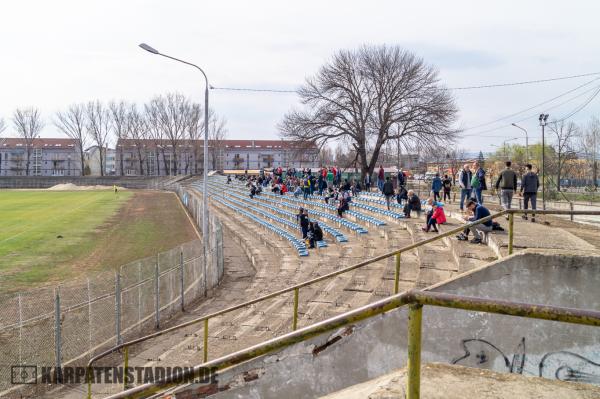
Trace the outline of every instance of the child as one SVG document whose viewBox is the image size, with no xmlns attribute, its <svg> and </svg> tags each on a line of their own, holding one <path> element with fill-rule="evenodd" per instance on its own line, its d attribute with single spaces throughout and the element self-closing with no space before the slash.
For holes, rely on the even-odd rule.
<svg viewBox="0 0 600 399">
<path fill-rule="evenodd" d="M 445 214 L 442 206 L 438 202 L 434 202 L 432 205 L 433 210 L 430 216 L 428 216 L 428 220 L 426 226 L 421 229 L 428 233 L 431 228 L 435 232 L 440 232 L 437 228 L 437 224 L 442 224 L 446 222 Z"/>
</svg>

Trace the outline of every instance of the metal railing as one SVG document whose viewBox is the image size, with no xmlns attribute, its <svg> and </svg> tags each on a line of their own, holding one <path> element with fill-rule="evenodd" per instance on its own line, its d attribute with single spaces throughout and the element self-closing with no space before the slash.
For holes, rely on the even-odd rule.
<svg viewBox="0 0 600 399">
<path fill-rule="evenodd" d="M 180 384 L 180 381 L 188 381 L 200 375 L 208 368 L 218 371 L 290 346 L 317 336 L 375 316 L 403 306 L 408 305 L 408 350 L 406 395 L 408 399 L 419 399 L 420 393 L 422 310 L 424 306 L 432 306 L 547 320 L 600 327 L 600 312 L 571 308 L 530 304 L 510 301 L 486 299 L 459 295 L 411 290 L 400 294 L 397 294 L 329 319 L 303 328 L 200 365 L 155 383 L 147 383 L 109 397 L 105 399 L 138 398 L 147 397 Z"/>
<path fill-rule="evenodd" d="M 526 210 L 504 210 L 473 222 L 468 223 L 430 238 L 372 258 L 367 260 L 313 279 L 305 281 L 271 293 L 186 322 L 152 334 L 123 343 L 93 357 L 88 363 L 87 383 L 88 387 L 88 399 L 91 399 L 92 391 L 92 383 L 91 379 L 94 362 L 116 352 L 123 350 L 124 369 L 128 368 L 129 356 L 129 350 L 131 346 L 192 325 L 203 323 L 203 364 L 213 364 L 208 362 L 208 320 L 290 292 L 294 293 L 292 321 L 292 331 L 297 329 L 299 294 L 300 289 L 388 258 L 395 257 L 394 294 L 398 294 L 399 288 L 401 261 L 401 254 L 425 245 L 459 233 L 466 229 L 492 220 L 505 215 L 509 216 L 508 247 L 508 255 L 512 254 L 514 249 L 514 214 L 525 214 Z M 600 211 L 535 210 L 536 215 L 563 215 L 567 214 L 584 215 L 600 215 Z M 124 377 L 124 389 L 127 389 L 128 381 Z M 111 396 L 110 398 L 124 397 L 126 396 Z M 532 214 L 532 209 L 526 211 Z"/>
</svg>

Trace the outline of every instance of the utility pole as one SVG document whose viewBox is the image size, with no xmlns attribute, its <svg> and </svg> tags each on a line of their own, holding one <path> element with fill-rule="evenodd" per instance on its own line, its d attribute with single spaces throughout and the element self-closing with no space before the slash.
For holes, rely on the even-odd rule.
<svg viewBox="0 0 600 399">
<path fill-rule="evenodd" d="M 549 114 L 540 114 L 539 119 L 540 125 L 542 128 L 542 158 L 541 162 L 542 184 L 542 209 L 546 211 L 545 192 L 545 127 Z"/>
</svg>

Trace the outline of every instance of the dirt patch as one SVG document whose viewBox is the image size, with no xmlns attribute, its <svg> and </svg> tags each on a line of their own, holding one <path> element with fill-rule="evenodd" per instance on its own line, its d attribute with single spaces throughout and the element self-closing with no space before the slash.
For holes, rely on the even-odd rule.
<svg viewBox="0 0 600 399">
<path fill-rule="evenodd" d="M 106 223 L 90 238 L 96 242 L 94 250 L 84 257 L 76 260 L 73 264 L 73 268 L 81 270 L 95 270 L 115 268 L 135 260 L 155 255 L 160 252 L 169 250 L 187 242 L 197 239 L 198 237 L 185 212 L 175 195 L 167 192 L 147 191 L 136 191 L 131 199 Z"/>
<path fill-rule="evenodd" d="M 67 183 L 65 184 L 58 184 L 47 189 L 51 191 L 75 191 L 98 190 L 110 190 L 114 189 L 114 186 L 99 185 L 85 186 L 79 186 L 72 183 Z M 125 188 L 118 186 L 117 187 L 118 190 L 126 190 Z"/>
</svg>

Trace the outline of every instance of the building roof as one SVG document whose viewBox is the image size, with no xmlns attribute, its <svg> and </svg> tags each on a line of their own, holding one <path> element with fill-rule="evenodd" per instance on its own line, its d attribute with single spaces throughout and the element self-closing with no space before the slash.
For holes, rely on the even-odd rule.
<svg viewBox="0 0 600 399">
<path fill-rule="evenodd" d="M 66 149 L 77 147 L 77 140 L 68 138 L 34 138 L 31 143 L 31 148 L 68 148 Z M 25 149 L 27 145 L 26 140 L 19 138 L 5 138 L 0 141 L 0 149 L 4 148 L 13 149 Z"/>
<path fill-rule="evenodd" d="M 317 146 L 314 144 L 306 144 L 302 145 L 298 142 L 285 140 L 222 140 L 226 148 L 251 148 L 255 149 L 259 148 L 274 149 L 294 149 L 303 148 L 316 150 Z M 144 147 L 149 148 L 154 148 L 158 145 L 169 147 L 173 146 L 169 140 L 156 141 L 152 139 L 145 139 L 138 142 L 142 142 Z M 117 143 L 117 147 L 122 146 L 126 148 L 131 148 L 136 147 L 138 140 L 129 139 L 119 139 Z M 179 146 L 184 147 L 196 145 L 199 146 L 203 145 L 204 141 L 202 140 L 181 140 Z M 213 144 L 213 140 L 209 140 L 209 146 Z"/>
</svg>

